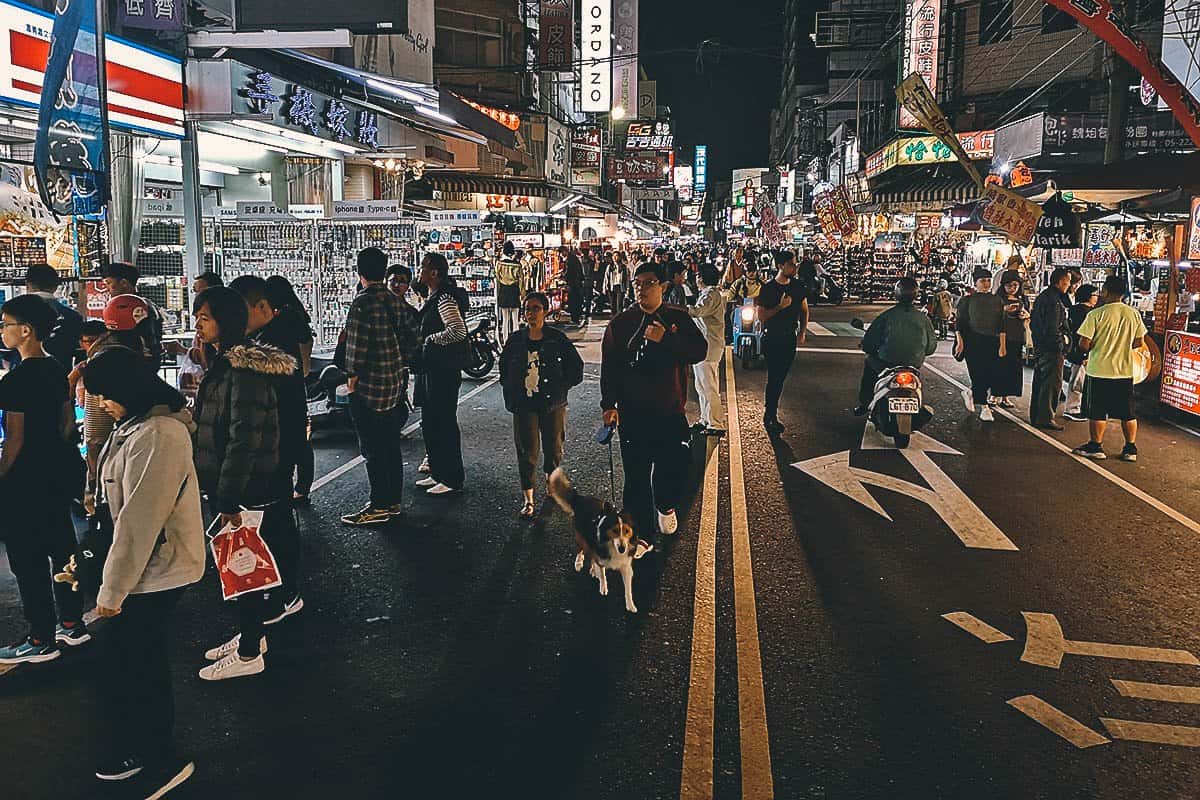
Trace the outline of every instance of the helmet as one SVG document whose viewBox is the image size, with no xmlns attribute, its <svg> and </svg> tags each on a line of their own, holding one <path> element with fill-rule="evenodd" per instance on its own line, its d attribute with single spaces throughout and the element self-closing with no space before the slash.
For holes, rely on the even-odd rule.
<svg viewBox="0 0 1200 800">
<path fill-rule="evenodd" d="M 132 331 L 139 324 L 150 316 L 149 306 L 141 297 L 131 294 L 126 294 L 113 297 L 106 306 L 103 313 L 103 319 L 107 329 L 115 331 Z"/>
</svg>

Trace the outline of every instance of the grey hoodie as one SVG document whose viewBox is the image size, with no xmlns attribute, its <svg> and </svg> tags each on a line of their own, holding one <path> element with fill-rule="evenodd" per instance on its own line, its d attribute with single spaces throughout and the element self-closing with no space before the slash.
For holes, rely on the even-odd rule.
<svg viewBox="0 0 1200 800">
<path fill-rule="evenodd" d="M 205 544 L 198 482 L 193 462 L 191 434 L 194 427 L 188 411 L 172 412 L 167 405 L 154 406 L 145 416 L 123 422 L 115 430 L 100 455 L 100 480 L 114 523 L 114 539 L 103 569 L 102 585 L 96 603 L 107 608 L 120 608 L 128 595 L 164 591 L 199 582 L 205 570 Z"/>
</svg>

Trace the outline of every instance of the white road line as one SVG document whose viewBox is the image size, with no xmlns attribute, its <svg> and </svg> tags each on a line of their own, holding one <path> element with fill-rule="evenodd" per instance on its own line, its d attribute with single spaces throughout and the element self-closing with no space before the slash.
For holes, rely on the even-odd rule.
<svg viewBox="0 0 1200 800">
<path fill-rule="evenodd" d="M 829 348 L 809 346 L 799 347 L 795 348 L 798 353 L 846 354 L 863 356 L 864 352 L 860 350 L 840 348 Z"/>
<path fill-rule="evenodd" d="M 989 645 L 1002 642 L 1013 641 L 1013 637 L 984 622 L 968 612 L 953 612 L 941 615 L 943 618 Z"/>
<path fill-rule="evenodd" d="M 1190 747 L 1200 747 L 1200 728 L 1195 727 L 1106 718 L 1100 718 L 1112 738 L 1146 743 L 1161 744 Z"/>
<path fill-rule="evenodd" d="M 731 518 L 732 522 L 736 652 L 737 656 L 742 800 L 771 800 L 774 794 L 768 733 L 750 542 L 738 407 L 732 349 L 727 347 L 726 364 L 729 428 Z"/>
<path fill-rule="evenodd" d="M 353 458 L 349 461 L 316 480 L 310 490 L 310 495 L 355 468 L 365 463 L 365 459 L 361 455 Z M 458 404 L 460 405 L 498 382 L 499 378 L 493 378 L 458 398 Z M 421 425 L 419 420 L 404 428 L 401 435 L 406 438 Z"/>
<path fill-rule="evenodd" d="M 1170 420 L 1160 417 L 1160 421 L 1196 437 L 1200 437 L 1200 432 L 1193 429 Z"/>
<path fill-rule="evenodd" d="M 680 793 L 680 800 L 713 800 L 716 647 L 715 568 L 719 492 L 719 443 L 711 437 L 703 487 L 700 532 L 697 549 L 691 662 Z"/>
<path fill-rule="evenodd" d="M 1071 447 L 1060 442 L 1006 410 L 998 407 L 993 411 L 1007 418 L 1033 435 L 1071 457 L 1078 463 L 1089 469 L 1099 476 L 1129 493 L 1195 533 L 1200 534 L 1200 523 L 1164 503 L 1126 480 L 1099 466 L 1094 461 L 1073 454 Z M 967 386 L 936 367 L 926 363 L 925 368 L 938 375 L 961 390 L 967 390 Z"/>
<path fill-rule="evenodd" d="M 1185 704 L 1200 704 L 1200 686 L 1183 686 L 1110 679 L 1121 696 L 1140 699 Z"/>
<path fill-rule="evenodd" d="M 1034 695 L 1026 695 L 1008 700 L 1007 704 L 1020 711 L 1046 728 L 1080 749 L 1107 744 L 1110 740 Z"/>
</svg>

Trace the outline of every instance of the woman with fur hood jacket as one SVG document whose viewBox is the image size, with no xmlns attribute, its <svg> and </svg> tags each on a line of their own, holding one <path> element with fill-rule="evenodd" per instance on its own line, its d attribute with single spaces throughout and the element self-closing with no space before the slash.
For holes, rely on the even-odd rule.
<svg viewBox="0 0 1200 800">
<path fill-rule="evenodd" d="M 199 483 L 221 524 L 240 525 L 242 508 L 258 508 L 265 512 L 260 533 L 275 553 L 291 549 L 278 538 L 296 532 L 290 504 L 291 493 L 290 478 L 282 481 L 279 466 L 280 423 L 277 385 L 296 369 L 295 359 L 275 348 L 250 342 L 246 338 L 248 309 L 242 295 L 226 287 L 212 287 L 196 296 L 193 309 L 198 337 L 217 351 L 197 391 L 193 413 L 196 429 L 194 452 Z M 206 652 L 206 659 L 216 662 L 200 671 L 200 677 L 211 681 L 261 673 L 265 667 L 261 653 L 265 652 L 264 621 L 275 614 L 271 592 L 239 596 L 237 603 L 240 633 L 231 640 Z M 288 565 L 280 563 L 280 571 L 285 574 Z"/>
</svg>

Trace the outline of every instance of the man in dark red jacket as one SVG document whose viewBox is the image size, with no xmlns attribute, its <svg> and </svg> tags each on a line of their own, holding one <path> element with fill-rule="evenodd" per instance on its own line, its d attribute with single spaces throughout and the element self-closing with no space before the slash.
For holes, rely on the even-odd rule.
<svg viewBox="0 0 1200 800">
<path fill-rule="evenodd" d="M 636 270 L 633 282 L 638 303 L 615 317 L 609 324 L 602 343 L 601 403 L 605 425 L 619 425 L 625 479 L 623 497 L 624 509 L 633 516 L 639 537 L 653 541 L 655 529 L 665 534 L 675 534 L 678 524 L 675 508 L 687 472 L 687 449 L 689 430 L 685 414 L 688 366 L 704 360 L 708 348 L 703 334 L 683 308 L 663 304 L 664 278 L 656 264 L 644 263 Z M 652 526 L 652 510 L 656 511 L 657 526 Z"/>
</svg>

